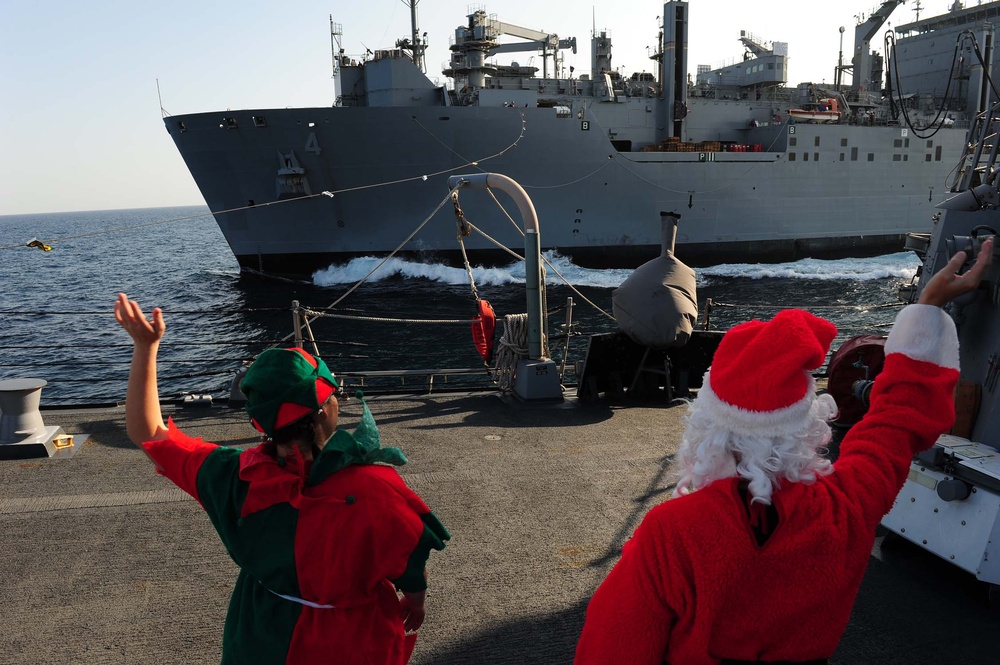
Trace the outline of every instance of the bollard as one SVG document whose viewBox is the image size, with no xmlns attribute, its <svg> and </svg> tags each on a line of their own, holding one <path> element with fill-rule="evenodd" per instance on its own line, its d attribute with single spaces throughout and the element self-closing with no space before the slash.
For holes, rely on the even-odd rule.
<svg viewBox="0 0 1000 665">
<path fill-rule="evenodd" d="M 13 379 L 0 381 L 0 460 L 21 459 L 46 457 L 71 458 L 90 435 L 66 435 L 60 426 L 45 426 L 39 410 L 41 390 L 48 382 L 41 379 Z"/>
<path fill-rule="evenodd" d="M 0 381 L 0 445 L 18 443 L 36 434 L 45 427 L 39 410 L 41 390 L 48 382 L 41 379 L 13 379 Z"/>
<path fill-rule="evenodd" d="M 246 404 L 247 399 L 241 388 L 241 383 L 249 368 L 249 366 L 240 369 L 233 378 L 230 384 L 230 392 L 228 402 L 228 408 L 244 408 Z"/>
</svg>

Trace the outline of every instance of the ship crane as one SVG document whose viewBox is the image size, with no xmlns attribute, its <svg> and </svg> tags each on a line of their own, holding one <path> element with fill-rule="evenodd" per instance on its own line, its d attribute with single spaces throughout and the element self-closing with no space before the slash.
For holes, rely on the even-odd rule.
<svg viewBox="0 0 1000 665">
<path fill-rule="evenodd" d="M 573 54 L 577 53 L 576 37 L 560 40 L 557 34 L 543 32 L 495 20 L 491 22 L 496 30 L 496 35 L 505 35 L 525 40 L 529 43 L 520 43 L 500 44 L 490 49 L 490 55 L 501 53 L 533 51 L 542 50 L 543 68 L 543 78 L 548 78 L 548 58 L 553 56 L 554 62 L 555 75 L 558 76 L 560 58 L 558 53 L 563 49 L 572 49 Z"/>
<path fill-rule="evenodd" d="M 548 79 L 548 56 L 554 57 L 556 73 L 559 68 L 559 51 L 570 47 L 576 53 L 576 38 L 562 40 L 555 34 L 521 27 L 499 21 L 482 10 L 477 10 L 468 16 L 468 25 L 457 28 L 454 43 L 449 47 L 452 52 L 451 66 L 443 72 L 447 76 L 464 77 L 469 87 L 475 89 L 485 87 L 486 75 L 496 73 L 496 67 L 487 62 L 486 58 L 497 53 L 541 50 L 543 54 L 543 77 Z M 524 39 L 529 43 L 500 44 L 498 40 L 503 35 Z"/>
<path fill-rule="evenodd" d="M 773 55 L 773 50 L 767 46 L 763 41 L 751 33 L 741 30 L 740 36 L 740 40 L 751 55 L 752 57 L 756 58 Z"/>
<path fill-rule="evenodd" d="M 852 79 L 851 92 L 861 93 L 867 90 L 877 93 L 881 87 L 881 67 L 878 68 L 878 77 L 872 70 L 873 55 L 871 51 L 871 39 L 876 35 L 895 8 L 906 0 L 884 0 L 879 8 L 864 20 L 859 22 L 855 27 L 854 48 L 854 54 L 851 65 L 840 65 L 841 71 L 852 71 Z"/>
</svg>

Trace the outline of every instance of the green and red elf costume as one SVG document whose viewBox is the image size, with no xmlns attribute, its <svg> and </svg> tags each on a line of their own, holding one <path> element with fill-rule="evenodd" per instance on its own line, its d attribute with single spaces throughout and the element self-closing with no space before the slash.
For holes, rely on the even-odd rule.
<svg viewBox="0 0 1000 665">
<path fill-rule="evenodd" d="M 223 634 L 222 664 L 406 663 L 417 635 L 405 635 L 398 592 L 417 593 L 426 589 L 425 564 L 431 550 L 442 550 L 451 535 L 415 492 L 410 490 L 394 468 L 407 460 L 398 448 L 380 448 L 379 433 L 363 399 L 363 418 L 353 434 L 339 428 L 312 460 L 305 460 L 295 445 L 285 457 L 278 457 L 271 441 L 243 451 L 215 445 L 183 434 L 170 420 L 167 439 L 143 444 L 160 472 L 201 503 L 240 571 L 231 597 Z M 241 383 L 253 425 L 267 435 L 320 409 L 339 386 L 324 362 L 300 349 L 274 349 L 261 353 Z"/>
</svg>

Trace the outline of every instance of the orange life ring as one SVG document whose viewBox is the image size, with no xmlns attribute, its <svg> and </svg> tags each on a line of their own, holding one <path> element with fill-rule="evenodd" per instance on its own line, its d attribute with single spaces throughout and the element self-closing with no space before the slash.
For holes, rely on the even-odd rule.
<svg viewBox="0 0 1000 665">
<path fill-rule="evenodd" d="M 493 308 L 488 301 L 480 299 L 477 303 L 477 313 L 471 325 L 472 337 L 475 346 L 487 365 L 491 364 L 494 347 L 494 338 L 496 318 Z"/>
</svg>

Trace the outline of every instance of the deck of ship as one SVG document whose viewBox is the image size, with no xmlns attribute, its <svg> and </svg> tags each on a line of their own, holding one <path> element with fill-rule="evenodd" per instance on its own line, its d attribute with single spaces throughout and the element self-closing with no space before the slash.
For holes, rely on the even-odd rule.
<svg viewBox="0 0 1000 665">
<path fill-rule="evenodd" d="M 619 549 L 649 508 L 667 498 L 671 457 L 680 436 L 682 409 L 653 403 L 625 406 L 605 403 L 522 406 L 487 393 L 374 398 L 369 402 L 386 444 L 402 446 L 411 461 L 400 472 L 454 533 L 450 546 L 431 557 L 428 615 L 411 662 L 421 664 L 570 663 L 589 597 L 617 559 Z M 0 462 L 0 524 L 4 545 L 0 563 L 0 663 L 36 664 L 218 663 L 221 627 L 236 571 L 198 505 L 154 472 L 145 457 L 125 439 L 122 408 L 42 411 L 46 423 L 91 436 L 73 458 Z M 878 538 L 849 627 L 832 662 L 852 665 L 906 663 L 1000 663 L 1000 614 L 988 607 L 985 589 L 969 575 L 904 542 Z M 256 441 L 242 411 L 193 405 L 166 409 L 188 433 L 232 446 Z M 353 427 L 359 412 L 356 401 L 343 405 L 342 423 Z"/>
</svg>

